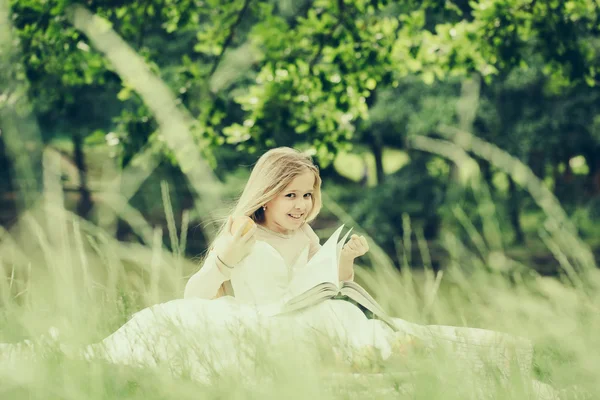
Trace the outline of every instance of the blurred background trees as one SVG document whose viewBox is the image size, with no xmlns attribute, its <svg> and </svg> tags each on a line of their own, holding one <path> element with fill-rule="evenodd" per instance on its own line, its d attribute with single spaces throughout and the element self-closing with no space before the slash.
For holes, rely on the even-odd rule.
<svg viewBox="0 0 600 400">
<path fill-rule="evenodd" d="M 151 71 L 163 79 L 194 119 L 192 132 L 202 154 L 226 189 L 224 196 L 235 196 L 249 167 L 266 148 L 291 145 L 312 152 L 322 171 L 325 191 L 390 255 L 399 254 L 397 243 L 404 233 L 403 215 L 409 215 L 415 232 L 421 232 L 434 250 L 442 226 L 460 230 L 452 210 L 458 205 L 479 224 L 475 201 L 460 179 L 460 172 L 451 160 L 411 147 L 412 136 L 440 137 L 440 126 L 461 128 L 505 150 L 528 165 L 563 203 L 584 237 L 597 247 L 600 206 L 600 59 L 599 6 L 595 0 L 547 1 L 523 0 L 437 1 L 319 0 L 222 0 L 90 0 L 80 3 L 105 20 L 145 60 Z M 84 34 L 74 27 L 69 17 L 75 0 L 11 0 L 10 11 L 16 50 L 27 81 L 27 95 L 45 146 L 61 154 L 67 203 L 81 216 L 97 222 L 103 218 L 94 196 L 143 150 L 158 161 L 129 202 L 153 225 L 166 225 L 159 181 L 167 180 L 176 216 L 193 206 L 192 192 L 163 136 L 170 132 L 159 131 L 155 117 L 129 82 L 124 81 Z M 485 159 L 472 155 L 496 205 L 503 238 L 516 251 L 535 242 L 543 217 L 515 180 Z M 0 223 L 8 227 L 16 217 L 14 159 L 0 133 Z M 189 253 L 194 255 L 205 249 L 205 236 L 191 229 Z M 122 219 L 115 231 L 121 240 L 141 240 Z M 333 216 L 327 208 L 315 227 L 327 229 Z M 0 94 L 0 109 L 8 107 L 7 97 Z"/>
</svg>

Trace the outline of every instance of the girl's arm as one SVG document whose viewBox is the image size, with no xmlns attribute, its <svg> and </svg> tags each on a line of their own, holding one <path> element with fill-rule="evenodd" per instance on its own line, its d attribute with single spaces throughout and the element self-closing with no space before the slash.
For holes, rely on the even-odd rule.
<svg viewBox="0 0 600 400">
<path fill-rule="evenodd" d="M 353 234 L 348 242 L 343 247 L 340 255 L 339 272 L 340 281 L 350 281 L 354 280 L 354 260 L 368 252 L 369 248 L 368 243 L 365 237 Z"/>
<path fill-rule="evenodd" d="M 354 258 L 345 257 L 343 253 L 340 258 L 339 269 L 339 274 L 340 280 L 345 281 L 354 281 L 354 271 L 353 266 L 354 262 Z M 319 239 L 313 229 L 306 223 L 301 227 L 308 237 L 310 245 L 309 250 L 309 260 L 320 248 Z"/>
<path fill-rule="evenodd" d="M 184 298 L 195 298 L 212 299 L 223 295 L 223 290 L 222 286 L 224 282 L 230 279 L 230 272 L 217 259 L 215 251 L 211 251 L 205 260 L 201 269 L 190 278 L 186 285 L 184 293 Z"/>
<path fill-rule="evenodd" d="M 184 293 L 184 298 L 191 298 L 196 297 L 206 299 L 211 299 L 225 295 L 225 288 L 222 284 L 231 279 L 231 273 L 233 268 L 249 254 L 255 242 L 254 235 L 257 229 L 255 224 L 248 230 L 244 232 L 247 222 L 236 230 L 234 234 L 225 234 L 216 239 L 201 269 L 191 277 L 186 286 Z M 230 215 L 225 226 L 224 231 L 228 233 L 232 230 L 233 219 Z"/>
<path fill-rule="evenodd" d="M 354 258 L 347 256 L 343 253 L 340 255 L 339 268 L 339 277 L 341 281 L 354 281 Z"/>
</svg>

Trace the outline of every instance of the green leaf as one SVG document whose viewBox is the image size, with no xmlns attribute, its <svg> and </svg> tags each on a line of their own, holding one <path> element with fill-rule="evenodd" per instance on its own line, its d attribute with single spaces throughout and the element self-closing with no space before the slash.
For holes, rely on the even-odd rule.
<svg viewBox="0 0 600 400">
<path fill-rule="evenodd" d="M 365 83 L 365 87 L 370 90 L 374 90 L 376 88 L 377 84 L 376 80 L 372 78 L 368 78 Z"/>
<path fill-rule="evenodd" d="M 300 134 L 304 133 L 310 129 L 311 127 L 309 124 L 305 123 L 304 123 L 296 126 L 295 131 Z"/>
<path fill-rule="evenodd" d="M 128 100 L 131 96 L 133 92 L 131 87 L 127 86 L 125 86 L 118 92 L 117 97 L 120 101 L 124 101 Z"/>
</svg>

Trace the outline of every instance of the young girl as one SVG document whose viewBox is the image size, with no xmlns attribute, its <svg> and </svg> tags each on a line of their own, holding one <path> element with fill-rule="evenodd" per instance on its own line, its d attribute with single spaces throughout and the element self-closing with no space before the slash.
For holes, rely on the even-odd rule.
<svg viewBox="0 0 600 400">
<path fill-rule="evenodd" d="M 218 236 L 202 269 L 190 279 L 186 287 L 185 298 L 196 297 L 210 299 L 224 295 L 227 291 L 224 283 L 230 281 L 237 298 L 260 303 L 266 300 L 276 300 L 282 296 L 273 288 L 272 293 L 265 292 L 255 293 L 257 288 L 247 287 L 245 280 L 241 276 L 249 267 L 244 268 L 240 265 L 254 248 L 256 241 L 266 243 L 276 251 L 284 261 L 266 268 L 276 269 L 272 273 L 286 273 L 289 281 L 293 274 L 293 266 L 305 264 L 319 249 L 319 239 L 308 223 L 315 219 L 321 208 L 321 180 L 317 169 L 309 158 L 292 149 L 286 148 L 277 148 L 266 153 L 260 158 L 252 172 L 248 182 L 231 216 Z M 341 280 L 350 280 L 354 278 L 353 265 L 354 259 L 365 254 L 369 249 L 365 238 L 353 235 L 342 250 L 339 268 Z M 239 226 L 235 232 L 231 232 L 233 218 L 248 216 L 255 222 L 250 230 L 243 234 L 245 226 Z M 308 259 L 299 258 L 304 249 L 308 249 Z M 262 271 L 258 273 L 267 275 L 268 271 Z"/>
<path fill-rule="evenodd" d="M 459 355 L 469 358 L 475 353 L 468 349 L 472 342 L 478 350 L 485 346 L 499 353 L 498 360 L 510 349 L 506 342 L 517 343 L 513 338 L 493 332 L 476 329 L 418 325 L 396 318 L 395 322 L 402 332 L 395 332 L 381 321 L 368 319 L 357 306 L 342 300 L 328 300 L 298 312 L 270 317 L 261 313 L 261 307 L 276 303 L 286 295 L 290 281 L 319 249 L 319 239 L 308 224 L 317 217 L 321 208 L 321 181 L 318 170 L 309 157 L 291 148 L 276 148 L 265 153 L 257 162 L 237 204 L 212 245 L 202 267 L 186 284 L 184 298 L 147 308 L 137 313 L 122 327 L 99 344 L 90 346 L 84 352 L 85 357 L 100 356 L 117 363 L 152 364 L 163 362 L 174 367 L 184 362 L 199 379 L 220 368 L 251 361 L 258 351 L 252 344 L 252 338 L 266 340 L 270 346 L 283 343 L 310 349 L 312 337 L 326 338 L 344 355 L 351 359 L 353 353 L 365 348 L 376 349 L 384 360 L 391 355 L 394 341 L 408 333 L 430 343 L 435 341 L 451 342 Z M 353 235 L 340 252 L 339 275 L 342 280 L 354 280 L 353 263 L 370 249 L 364 237 Z M 518 361 L 527 370 L 531 361 L 531 347 L 527 344 L 509 347 L 518 352 Z M 248 216 L 252 221 L 237 227 L 234 220 Z M 172 328 L 176 328 L 179 335 L 175 341 Z M 189 341 L 181 340 L 183 334 Z"/>
</svg>

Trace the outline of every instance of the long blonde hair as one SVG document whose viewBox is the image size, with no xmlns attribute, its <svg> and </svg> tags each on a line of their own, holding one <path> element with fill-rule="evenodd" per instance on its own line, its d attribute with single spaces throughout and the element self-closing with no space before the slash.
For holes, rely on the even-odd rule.
<svg viewBox="0 0 600 400">
<path fill-rule="evenodd" d="M 321 180 L 318 169 L 313 163 L 311 157 L 304 154 L 297 150 L 287 147 L 280 147 L 268 151 L 260 157 L 252 171 L 244 190 L 237 203 L 232 214 L 234 217 L 243 215 L 251 217 L 255 222 L 260 223 L 264 221 L 264 214 L 262 206 L 274 199 L 280 193 L 298 176 L 308 171 L 313 172 L 315 179 L 312 198 L 312 208 L 306 219 L 307 223 L 315 219 L 321 209 Z"/>
</svg>

